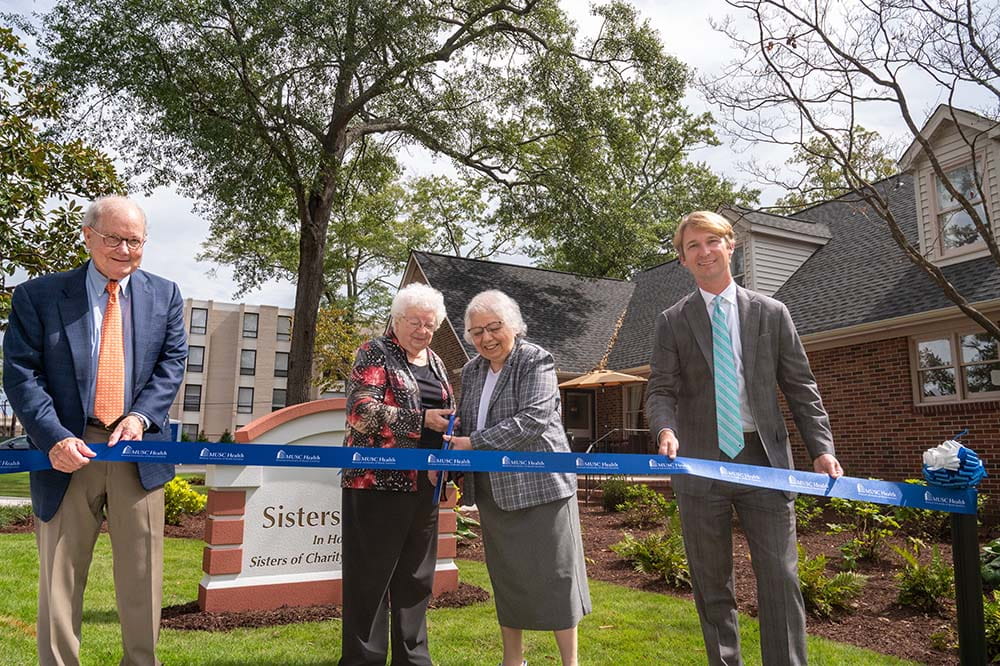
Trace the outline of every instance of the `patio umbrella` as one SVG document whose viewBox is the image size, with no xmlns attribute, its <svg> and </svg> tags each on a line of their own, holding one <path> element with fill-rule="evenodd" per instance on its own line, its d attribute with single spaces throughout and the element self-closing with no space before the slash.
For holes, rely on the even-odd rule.
<svg viewBox="0 0 1000 666">
<path fill-rule="evenodd" d="M 572 379 L 563 382 L 559 384 L 559 388 L 601 388 L 609 386 L 615 386 L 634 383 L 647 382 L 645 378 L 629 374 L 614 371 L 604 370 L 595 370 Z"/>
</svg>

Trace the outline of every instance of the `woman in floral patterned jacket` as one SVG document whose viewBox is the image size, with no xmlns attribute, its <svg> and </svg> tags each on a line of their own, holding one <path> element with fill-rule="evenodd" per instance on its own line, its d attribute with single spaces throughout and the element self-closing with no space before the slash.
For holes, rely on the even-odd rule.
<svg viewBox="0 0 1000 666">
<path fill-rule="evenodd" d="M 343 592 L 343 639 L 340 666 L 385 664 L 391 635 L 392 665 L 431 666 L 427 643 L 426 610 L 431 594 L 437 555 L 438 507 L 432 503 L 436 471 L 344 469 L 342 478 Z M 347 433 L 344 446 L 376 448 L 440 448 L 455 401 L 443 362 L 429 347 L 434 333 L 446 316 L 442 294 L 427 285 L 414 283 L 400 290 L 393 301 L 391 333 L 366 342 L 359 348 L 347 389 Z"/>
</svg>

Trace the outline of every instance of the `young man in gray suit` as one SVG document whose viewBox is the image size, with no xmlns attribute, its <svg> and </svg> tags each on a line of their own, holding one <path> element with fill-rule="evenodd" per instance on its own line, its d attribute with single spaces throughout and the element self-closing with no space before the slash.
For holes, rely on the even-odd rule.
<svg viewBox="0 0 1000 666">
<path fill-rule="evenodd" d="M 787 309 L 781 302 L 737 286 L 729 268 L 735 240 L 731 223 L 715 212 L 697 211 L 684 218 L 672 239 L 681 263 L 690 272 L 699 288 L 657 317 L 646 405 L 647 416 L 661 454 L 788 469 L 793 469 L 788 433 L 776 397 L 780 387 L 817 472 L 836 478 L 844 473 L 835 456 L 829 421 L 806 356 Z M 742 665 L 733 578 L 731 522 L 734 508 L 749 544 L 757 582 L 763 664 L 806 664 L 805 610 L 798 582 L 794 496 L 784 492 L 679 474 L 671 480 L 677 497 L 695 598 L 710 665 Z"/>
<path fill-rule="evenodd" d="M 83 596 L 97 535 L 106 517 L 111 538 L 115 588 L 122 632 L 123 666 L 154 666 L 161 608 L 164 510 L 163 485 L 174 476 L 173 465 L 156 463 L 113 463 L 98 461 L 88 443 L 169 440 L 168 411 L 182 380 L 187 349 L 181 296 L 176 284 L 139 269 L 146 240 L 146 216 L 134 202 L 122 197 L 104 197 L 87 208 L 82 234 L 92 259 L 82 267 L 21 283 L 14 291 L 8 330 L 4 339 L 4 389 L 33 446 L 47 453 L 52 469 L 31 472 L 30 484 L 40 562 L 37 639 L 40 666 L 79 664 Z"/>
</svg>

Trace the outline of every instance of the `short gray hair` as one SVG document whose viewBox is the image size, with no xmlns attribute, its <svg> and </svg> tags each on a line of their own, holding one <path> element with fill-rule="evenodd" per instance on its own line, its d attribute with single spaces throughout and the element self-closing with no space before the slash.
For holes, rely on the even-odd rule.
<svg viewBox="0 0 1000 666">
<path fill-rule="evenodd" d="M 467 306 L 464 317 L 465 331 L 463 335 L 464 339 L 472 345 L 473 340 L 468 331 L 470 319 L 474 314 L 485 313 L 491 313 L 497 316 L 502 322 L 513 330 L 516 336 L 526 335 L 527 327 L 522 317 L 520 309 L 516 301 L 500 290 L 486 290 L 474 296 Z"/>
<path fill-rule="evenodd" d="M 126 197 L 115 195 L 109 195 L 100 197 L 92 202 L 84 214 L 82 226 L 86 227 L 95 228 L 99 219 L 111 209 L 119 206 L 131 208 L 138 212 L 141 217 L 143 226 L 144 234 L 147 229 L 147 219 L 144 211 L 136 202 Z"/>
<path fill-rule="evenodd" d="M 414 309 L 433 312 L 435 317 L 435 330 L 442 324 L 447 315 L 443 295 L 437 290 L 423 283 L 415 282 L 402 287 L 394 296 L 391 307 L 391 316 L 393 320 L 402 319 L 408 310 Z"/>
</svg>

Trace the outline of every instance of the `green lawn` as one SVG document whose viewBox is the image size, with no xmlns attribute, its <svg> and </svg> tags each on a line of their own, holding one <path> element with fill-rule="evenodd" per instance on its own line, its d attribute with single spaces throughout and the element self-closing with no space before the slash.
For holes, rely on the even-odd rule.
<svg viewBox="0 0 1000 666">
<path fill-rule="evenodd" d="M 667 595 L 642 592 L 600 582 L 590 583 L 595 611 L 580 626 L 580 663 L 593 665 L 704 664 L 700 633 L 693 604 Z M 162 631 L 159 655 L 166 664 L 229 666 L 252 664 L 335 664 L 339 656 L 340 634 L 339 620 L 221 633 Z M 34 663 L 35 588 L 37 560 L 33 535 L 0 535 L 0 550 L 6 562 L 0 574 L 0 653 L 4 666 L 30 665 Z M 433 610 L 428 616 L 432 655 L 441 666 L 477 666 L 498 663 L 502 651 L 491 602 L 458 609 Z M 84 665 L 103 666 L 120 660 L 120 640 L 111 581 L 110 545 L 106 535 L 100 535 L 85 600 L 82 659 Z M 167 539 L 163 603 L 167 605 L 186 603 L 196 598 L 201 571 L 202 543 L 194 540 Z M 906 662 L 817 638 L 809 638 L 810 663 L 846 665 L 902 664 Z M 557 651 L 550 633 L 528 632 L 526 641 L 527 657 L 532 665 L 557 664 Z M 741 619 L 747 664 L 760 664 L 756 621 L 745 617 Z M 463 561 L 459 563 L 463 581 L 490 588 L 483 564 Z"/>
<path fill-rule="evenodd" d="M 0 474 L 0 497 L 30 497 L 29 488 L 29 472 L 19 472 L 15 473 Z"/>
<path fill-rule="evenodd" d="M 29 486 L 29 476 L 28 472 L 20 472 L 16 473 L 0 474 L 0 497 L 30 497 Z M 201 485 L 192 485 L 191 488 L 203 495 L 207 493 L 205 486 Z M 196 477 L 203 478 L 203 474 L 179 474 L 178 476 L 190 481 L 191 478 Z"/>
</svg>

